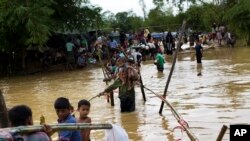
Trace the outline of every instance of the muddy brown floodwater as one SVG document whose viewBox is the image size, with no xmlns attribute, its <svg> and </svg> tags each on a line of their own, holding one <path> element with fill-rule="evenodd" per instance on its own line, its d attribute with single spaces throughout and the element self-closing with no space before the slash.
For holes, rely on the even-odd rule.
<svg viewBox="0 0 250 141">
<path fill-rule="evenodd" d="M 240 48 L 218 48 L 204 52 L 204 56 L 202 59 L 202 65 L 197 65 L 194 53 L 180 54 L 178 57 L 172 79 L 169 86 L 167 99 L 169 100 L 189 125 L 191 130 L 200 141 L 215 141 L 222 126 L 239 123 L 250 123 L 250 54 L 249 56 L 250 48 Z M 11 107 L 18 104 L 24 104 L 28 105 L 33 109 L 35 124 L 39 124 L 39 116 L 44 115 L 46 119 L 46 123 L 55 123 L 57 119 L 53 106 L 55 99 L 62 96 L 69 98 L 75 109 L 80 99 L 89 99 L 103 90 L 107 85 L 102 81 L 103 75 L 100 68 L 90 68 L 82 70 L 45 73 L 19 77 L 5 78 L 0 81 L 0 87 L 3 91 L 7 106 Z M 117 90 L 115 90 L 115 107 L 111 107 L 104 97 L 93 99 L 91 102 L 92 106 L 90 116 L 92 119 L 93 123 L 109 123 L 121 125 L 127 132 L 131 141 L 172 141 L 182 137 L 181 133 L 172 132 L 172 129 L 179 125 L 169 109 L 165 104 L 162 115 L 158 114 L 161 102 L 161 100 L 145 89 L 147 101 L 144 103 L 140 89 L 136 86 L 136 111 L 131 113 L 120 113 L 119 100 L 117 97 Z M 159 94 L 163 94 L 171 65 L 172 57 L 166 56 L 167 62 L 165 65 L 165 69 L 163 74 L 158 73 L 152 61 L 143 62 L 141 69 L 144 85 Z M 104 130 L 91 131 L 91 138 L 95 141 L 103 141 L 105 134 Z M 222 140 L 229 140 L 229 132 L 228 130 Z M 183 140 L 189 140 L 185 132 L 183 134 Z M 203 75 L 197 76 L 198 72 Z"/>
</svg>

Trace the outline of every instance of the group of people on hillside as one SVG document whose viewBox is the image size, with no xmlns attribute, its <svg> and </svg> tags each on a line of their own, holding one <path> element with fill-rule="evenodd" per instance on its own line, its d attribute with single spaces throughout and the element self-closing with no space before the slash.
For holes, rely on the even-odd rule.
<svg viewBox="0 0 250 141">
<path fill-rule="evenodd" d="M 79 117 L 75 118 L 71 110 L 72 105 L 70 104 L 69 99 L 68 99 L 64 97 L 60 97 L 55 100 L 54 104 L 54 108 L 58 117 L 58 121 L 57 119 L 59 125 L 65 123 L 73 124 L 76 123 L 91 123 L 91 119 L 88 115 L 90 110 L 90 102 L 87 100 L 83 99 L 78 102 L 78 106 L 77 110 L 79 113 Z M 33 125 L 33 118 L 32 111 L 30 107 L 26 105 L 17 105 L 8 110 L 8 116 L 11 126 L 10 124 L 11 127 L 26 126 Z M 33 132 L 26 134 L 18 134 L 8 135 L 12 138 L 9 138 L 10 141 L 52 141 L 51 136 L 56 132 L 48 125 L 44 124 L 44 131 L 34 132 Z M 70 130 L 60 131 L 58 133 L 58 140 L 61 141 L 90 141 L 90 131 L 89 129 L 85 129 L 80 131 L 76 130 L 74 131 Z"/>
</svg>

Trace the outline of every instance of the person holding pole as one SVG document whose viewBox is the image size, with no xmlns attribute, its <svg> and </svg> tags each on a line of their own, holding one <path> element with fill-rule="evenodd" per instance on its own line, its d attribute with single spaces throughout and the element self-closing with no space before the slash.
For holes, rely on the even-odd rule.
<svg viewBox="0 0 250 141">
<path fill-rule="evenodd" d="M 114 82 L 113 84 L 112 84 L 102 92 L 98 95 L 101 96 L 112 91 L 117 88 L 119 88 L 119 95 L 121 112 L 133 112 L 135 109 L 135 93 L 134 86 L 132 82 L 138 80 L 139 76 L 137 71 L 132 67 L 128 66 L 123 66 L 118 69 L 118 77 Z"/>
<path fill-rule="evenodd" d="M 28 106 L 24 105 L 17 105 L 10 109 L 8 113 L 9 118 L 12 127 L 24 126 L 33 125 L 32 112 L 30 108 Z M 23 141 L 51 141 L 50 137 L 44 132 L 34 132 L 32 133 L 26 134 L 22 136 L 15 136 L 14 134 L 14 139 L 23 139 Z M 45 126 L 45 128 L 46 132 L 51 129 L 47 126 Z"/>
</svg>

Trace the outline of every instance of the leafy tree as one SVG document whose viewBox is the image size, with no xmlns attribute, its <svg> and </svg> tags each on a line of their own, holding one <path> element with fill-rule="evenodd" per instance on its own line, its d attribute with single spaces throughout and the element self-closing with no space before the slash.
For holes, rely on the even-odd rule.
<svg viewBox="0 0 250 141">
<path fill-rule="evenodd" d="M 52 24 L 50 23 L 51 19 L 51 15 L 53 14 L 54 10 L 49 7 L 53 4 L 52 0 L 45 1 L 33 0 L 11 0 L 13 1 L 5 0 L 0 0 L 0 27 L 1 25 L 0 31 L 1 39 L 2 44 L 0 46 L 3 52 L 22 52 L 22 67 L 25 68 L 25 60 L 24 62 L 25 53 L 24 53 L 27 46 L 35 44 L 40 45 L 44 44 L 48 40 L 52 28 Z"/>
<path fill-rule="evenodd" d="M 223 13 L 220 6 L 218 6 L 211 4 L 205 4 L 205 3 L 202 5 L 194 5 L 189 8 L 185 13 L 187 22 L 187 25 L 191 26 L 194 29 L 198 31 L 209 31 L 211 30 L 211 26 L 213 22 L 220 24 L 222 23 L 222 19 Z"/>
<path fill-rule="evenodd" d="M 53 15 L 52 16 L 55 21 L 53 22 L 57 25 L 55 26 L 55 30 L 66 31 L 74 31 L 72 30 L 86 31 L 89 29 L 97 28 L 101 23 L 102 25 L 103 21 L 101 17 L 101 13 L 100 13 L 102 9 L 99 7 L 92 6 L 90 5 L 88 0 L 76 0 L 72 1 L 68 0 L 55 0 L 54 6 L 53 4 L 52 7 L 55 11 Z"/>
<path fill-rule="evenodd" d="M 132 32 L 137 31 L 142 27 L 143 27 L 144 23 L 143 18 L 139 17 L 135 15 L 131 15 L 133 16 L 129 16 L 128 19 L 128 23 L 130 23 L 128 26 L 128 31 L 134 31 Z"/>
<path fill-rule="evenodd" d="M 87 30 L 88 28 L 92 28 L 102 24 L 102 18 L 100 13 L 101 9 L 100 7 L 82 6 L 83 2 L 87 3 L 87 0 L 76 0 L 72 1 L 66 0 L 49 0 L 45 1 L 37 0 L 0 0 L 0 26 L 1 39 L 3 43 L 0 47 L 6 50 L 10 50 L 15 51 L 19 49 L 16 47 L 26 47 L 32 45 L 42 45 L 46 43 L 52 32 L 62 31 L 83 30 Z"/>
<path fill-rule="evenodd" d="M 116 23 L 112 26 L 118 27 L 122 30 L 126 32 L 128 32 L 132 30 L 135 30 L 141 27 L 142 27 L 143 21 L 143 19 L 135 15 L 132 11 L 127 11 L 129 12 L 120 12 L 115 15 L 115 17 Z"/>
<path fill-rule="evenodd" d="M 211 4 L 205 4 L 200 7 L 204 10 L 203 13 L 202 20 L 203 26 L 205 26 L 207 30 L 211 31 L 211 26 L 213 23 L 222 24 L 223 22 L 222 18 L 224 13 L 222 10 L 220 6 L 215 5 Z"/>
<path fill-rule="evenodd" d="M 2 52 L 16 52 L 17 56 L 21 54 L 22 58 L 22 67 L 25 68 L 25 60 L 24 62 L 26 48 L 29 46 L 43 46 L 47 41 L 51 35 L 52 32 L 65 31 L 71 31 L 75 29 L 80 30 L 86 30 L 90 28 L 96 27 L 102 24 L 102 20 L 100 12 L 101 8 L 100 7 L 82 6 L 83 3 L 87 3 L 87 0 L 76 0 L 72 1 L 66 0 L 49 0 L 45 1 L 37 0 L 0 0 L 0 35 L 1 41 L 0 48 Z"/>
<path fill-rule="evenodd" d="M 173 30 L 173 28 L 174 28 L 176 24 L 174 19 L 174 15 L 172 14 L 173 12 L 171 8 L 165 9 L 161 7 L 156 6 L 158 7 L 155 8 L 150 10 L 149 14 L 148 15 L 147 23 L 151 30 L 156 31 L 169 30 Z"/>
<path fill-rule="evenodd" d="M 194 5 L 195 6 L 192 6 L 185 12 L 186 16 L 187 25 L 191 27 L 196 30 L 200 30 L 203 25 L 202 20 L 202 18 L 204 11 L 202 8 L 202 7 Z"/>
<path fill-rule="evenodd" d="M 247 40 L 247 44 L 250 45 L 250 19 L 250 9 L 249 4 L 250 6 L 250 1 L 248 0 L 242 0 L 237 4 L 235 5 L 227 11 L 226 12 L 224 18 L 225 22 L 226 20 L 229 26 L 231 30 L 232 29 L 241 37 L 246 39 Z"/>
<path fill-rule="evenodd" d="M 164 5 L 164 0 L 153 0 L 154 5 L 156 5 L 156 7 L 163 7 Z"/>
</svg>

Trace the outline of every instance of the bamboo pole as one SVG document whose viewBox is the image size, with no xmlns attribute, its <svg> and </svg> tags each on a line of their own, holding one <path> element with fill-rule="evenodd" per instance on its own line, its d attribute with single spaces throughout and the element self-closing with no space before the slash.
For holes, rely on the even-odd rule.
<svg viewBox="0 0 250 141">
<path fill-rule="evenodd" d="M 109 78 L 108 74 L 106 77 L 107 72 L 105 72 L 105 67 L 102 60 L 101 55 L 101 50 L 99 47 L 98 52 L 98 57 L 101 64 L 102 71 L 104 76 L 104 79 L 107 80 L 107 78 Z M 114 97 L 112 92 L 111 94 L 110 92 L 110 96 L 107 96 L 107 102 L 109 102 L 109 99 L 112 98 L 113 98 L 113 99 L 110 100 L 114 102 Z M 114 106 L 114 103 L 111 102 L 111 106 Z M 108 82 L 106 81 L 106 85 L 108 85 Z"/>
<path fill-rule="evenodd" d="M 3 93 L 2 95 L 2 90 L 0 90 L 0 128 L 3 128 L 8 127 L 9 123 L 8 117 L 8 113 L 4 98 Z"/>
<path fill-rule="evenodd" d="M 112 90 L 110 93 L 111 105 L 112 106 L 114 106 L 114 94 Z"/>
<path fill-rule="evenodd" d="M 187 134 L 191 141 L 199 141 L 198 139 L 189 128 L 188 125 L 184 125 L 180 122 L 183 121 L 184 121 L 182 117 L 177 111 L 165 98 L 158 94 L 157 94 L 150 89 L 145 87 L 144 85 L 144 87 L 145 89 L 151 92 L 157 96 L 159 98 L 165 103 L 166 103 L 166 104 L 171 110 L 171 111 L 178 122 L 185 130 Z"/>
<path fill-rule="evenodd" d="M 108 46 L 104 46 L 107 47 L 105 49 L 107 53 L 108 61 L 109 63 L 111 61 L 111 57 Z"/>
<path fill-rule="evenodd" d="M 141 74 L 139 69 L 140 84 L 141 83 L 140 89 L 141 88 L 141 92 L 142 92 L 143 100 L 144 100 L 144 102 L 146 102 L 146 96 L 145 95 L 144 87 L 143 87 L 144 85 L 143 85 L 143 81 L 142 80 Z M 139 68 L 140 69 L 140 68 Z"/>
<path fill-rule="evenodd" d="M 51 130 L 58 132 L 56 131 L 69 130 L 81 130 L 88 129 L 95 130 L 108 129 L 112 129 L 112 125 L 110 124 L 102 124 L 84 123 L 65 123 L 61 124 L 52 124 L 47 126 L 49 126 L 53 129 Z M 44 130 L 44 126 L 42 125 L 34 125 L 32 126 L 23 126 L 8 128 L 4 128 L 0 129 L 0 131 L 7 131 L 11 133 L 28 133 L 42 131 Z"/>
<path fill-rule="evenodd" d="M 176 61 L 177 56 L 178 54 L 178 50 L 179 52 L 181 45 L 180 47 L 180 42 L 182 38 L 186 23 L 186 21 L 184 20 L 182 25 L 182 29 L 180 34 L 179 35 L 178 43 L 177 44 L 177 48 L 175 52 L 174 57 L 172 64 L 172 65 L 167 81 L 164 92 L 163 97 L 165 98 L 167 94 L 168 87 L 170 83 L 171 78 L 173 73 Z M 161 115 L 162 113 L 163 108 L 164 104 L 164 101 L 162 101 L 161 106 L 159 112 Z"/>
<path fill-rule="evenodd" d="M 224 125 L 223 125 L 219 134 L 216 140 L 217 141 L 222 141 L 224 135 L 228 128 L 228 126 Z"/>
<path fill-rule="evenodd" d="M 107 79 L 107 76 L 105 71 L 105 67 L 102 60 L 101 54 L 101 50 L 102 49 L 98 48 L 98 55 L 99 61 L 101 64 L 102 71 L 105 79 Z M 107 80 L 106 83 L 107 85 Z"/>
</svg>

